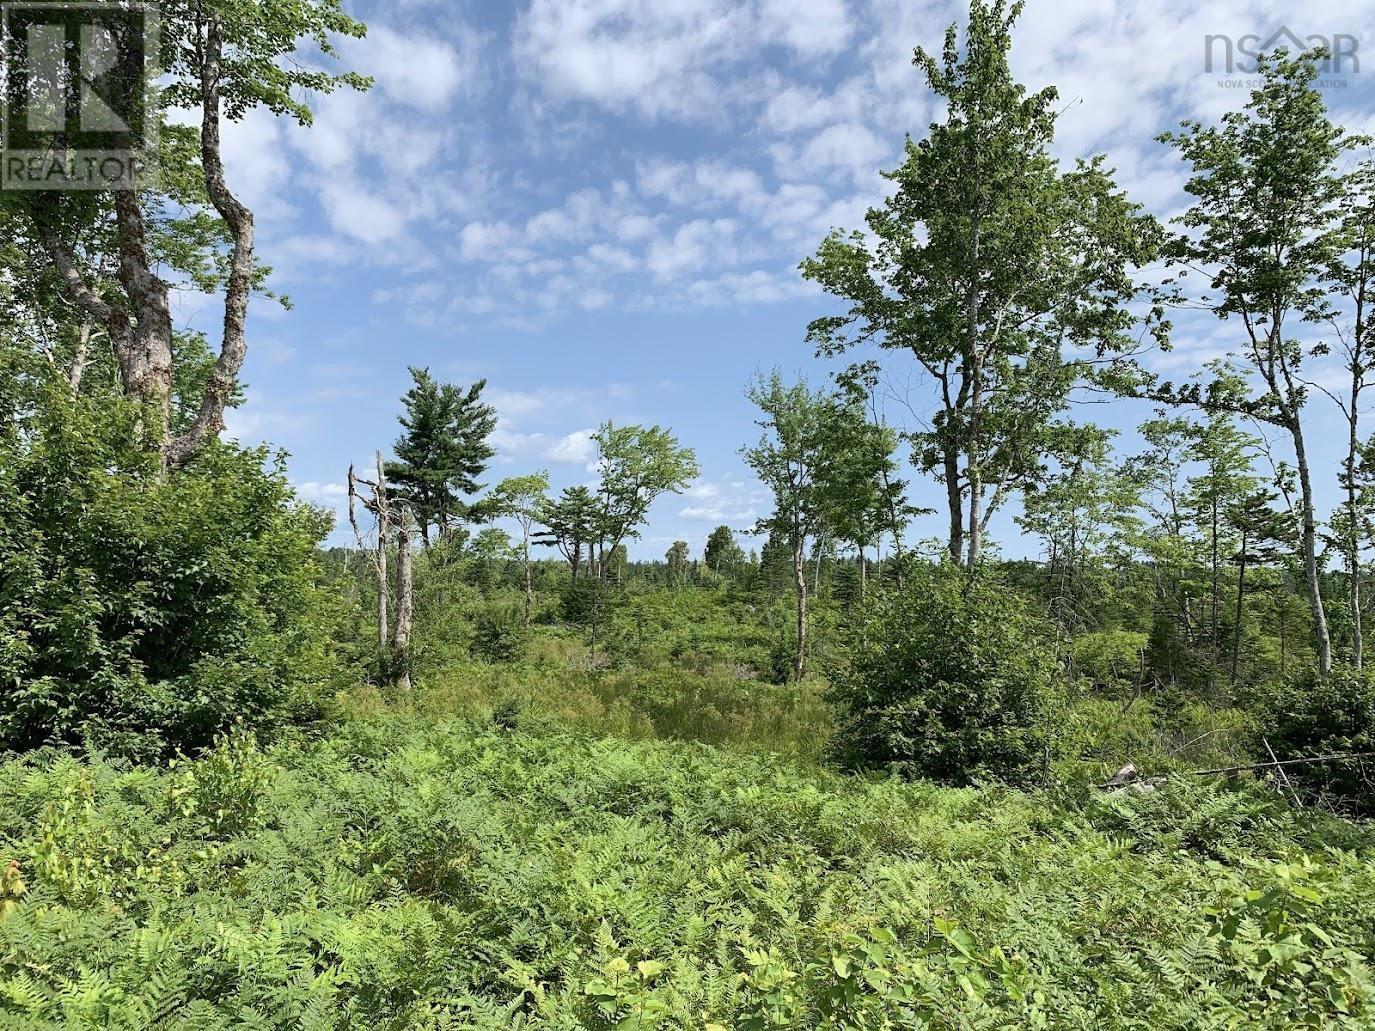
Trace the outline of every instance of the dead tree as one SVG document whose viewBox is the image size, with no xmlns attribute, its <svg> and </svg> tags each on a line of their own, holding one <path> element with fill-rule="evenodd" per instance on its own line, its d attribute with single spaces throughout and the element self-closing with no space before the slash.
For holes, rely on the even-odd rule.
<svg viewBox="0 0 1375 1031">
<path fill-rule="evenodd" d="M 377 611 L 378 652 L 388 680 L 393 686 L 406 690 L 412 687 L 410 672 L 410 646 L 413 624 L 413 580 L 411 546 L 413 521 L 409 508 L 403 503 L 392 504 L 384 473 L 381 451 L 376 453 L 376 481 L 360 478 L 351 464 L 348 475 L 348 509 L 350 522 L 360 551 L 369 556 L 376 579 L 378 592 Z M 388 548 L 394 544 L 397 553 L 396 616 L 394 626 L 390 619 L 392 584 L 388 566 Z M 371 535 L 364 534 L 357 515 L 359 506 L 374 516 L 375 526 Z M 359 486 L 369 489 L 371 497 L 364 497 Z M 369 545 L 369 536 L 375 543 Z"/>
</svg>

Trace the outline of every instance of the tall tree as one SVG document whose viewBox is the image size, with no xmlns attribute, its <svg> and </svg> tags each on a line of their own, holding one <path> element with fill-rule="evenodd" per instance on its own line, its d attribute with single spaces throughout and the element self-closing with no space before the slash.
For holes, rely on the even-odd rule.
<svg viewBox="0 0 1375 1031">
<path fill-rule="evenodd" d="M 1197 426 L 1188 457 L 1201 468 L 1201 472 L 1189 479 L 1183 499 L 1183 507 L 1196 530 L 1195 539 L 1204 542 L 1209 572 L 1209 638 L 1211 654 L 1210 679 L 1220 670 L 1221 631 L 1220 624 L 1221 592 L 1221 571 L 1236 544 L 1227 515 L 1258 489 L 1259 482 L 1254 470 L 1254 452 L 1260 441 L 1238 429 L 1233 418 L 1226 413 L 1213 412 L 1202 426 Z"/>
<path fill-rule="evenodd" d="M 1342 412 L 1347 425 L 1347 451 L 1339 476 L 1345 502 L 1338 542 L 1346 566 L 1352 634 L 1352 660 L 1357 669 L 1363 668 L 1362 575 L 1360 558 L 1364 525 L 1370 522 L 1369 494 L 1362 486 L 1365 444 L 1360 437 L 1361 400 L 1375 369 L 1375 227 L 1375 160 L 1366 159 L 1344 180 L 1341 204 L 1341 241 L 1327 273 L 1327 284 L 1338 301 L 1330 320 L 1348 377 L 1345 396 L 1327 391 Z"/>
<path fill-rule="evenodd" d="M 425 368 L 410 368 L 414 384 L 403 397 L 404 413 L 398 418 L 405 431 L 394 444 L 395 461 L 387 463 L 386 472 L 398 495 L 406 500 L 416 515 L 424 541 L 429 544 L 432 525 L 443 538 L 455 522 L 480 519 L 484 512 L 462 499 L 483 489 L 477 481 L 495 452 L 488 439 L 498 423 L 494 408 L 480 399 L 487 381 L 481 379 L 465 390 L 454 385 L 438 383 Z"/>
<path fill-rule="evenodd" d="M 173 117 L 164 120 L 157 169 L 139 167 L 136 183 L 121 182 L 106 195 L 79 190 L 7 191 L 6 203 L 17 210 L 36 249 L 91 332 L 99 330 L 115 355 L 122 392 L 144 405 L 144 416 L 135 429 L 141 442 L 158 452 L 165 471 L 183 466 L 223 429 L 225 407 L 232 402 L 247 349 L 245 326 L 251 293 L 262 284 L 265 270 L 256 263 L 254 215 L 227 182 L 221 143 L 223 121 L 238 121 L 258 107 L 306 126 L 312 117 L 303 95 L 347 86 L 366 89 L 368 80 L 353 74 L 334 75 L 297 58 L 305 46 L 331 57 L 333 35 L 363 36 L 364 26 L 341 12 L 339 0 L 295 0 L 289 3 L 244 4 L 228 0 L 175 0 L 159 5 L 161 29 L 158 89 L 121 65 L 116 86 L 130 95 L 144 93 L 167 112 L 188 112 L 193 125 Z M 165 263 L 204 288 L 223 291 L 223 319 L 217 354 L 201 389 L 194 417 L 179 432 L 173 426 L 172 407 L 177 369 L 170 283 L 160 275 Z M 73 147 L 64 130 L 53 133 L 47 149 L 62 153 Z"/>
<path fill-rule="evenodd" d="M 768 378 L 760 376 L 747 395 L 763 414 L 757 423 L 764 431 L 757 445 L 742 450 L 743 457 L 774 497 L 774 513 L 760 523 L 759 530 L 785 543 L 791 558 L 796 602 L 793 677 L 800 682 L 806 671 L 808 586 L 805 566 L 808 542 L 824 526 L 824 516 L 817 483 L 825 461 L 825 417 L 828 406 L 826 395 L 812 392 L 804 380 L 788 387 L 776 369 Z"/>
<path fill-rule="evenodd" d="M 679 493 L 700 473 L 694 451 L 680 446 L 671 432 L 658 426 L 616 426 L 606 421 L 593 438 L 598 452 L 596 464 L 598 476 L 597 563 L 599 571 L 605 571 L 605 557 L 630 538 L 638 536 L 652 503 L 664 493 Z"/>
<path fill-rule="evenodd" d="M 1227 521 L 1237 535 L 1238 547 L 1234 557 L 1237 565 L 1237 576 L 1233 639 L 1229 670 L 1230 681 L 1234 686 L 1238 678 L 1243 630 L 1245 621 L 1246 577 L 1248 569 L 1270 565 L 1281 561 L 1284 549 L 1292 546 L 1294 534 L 1292 522 L 1288 514 L 1276 511 L 1272 506 L 1277 495 L 1256 490 L 1234 502 L 1227 512 Z"/>
<path fill-rule="evenodd" d="M 1260 83 L 1242 110 L 1227 112 L 1216 126 L 1188 120 L 1177 133 L 1165 133 L 1160 140 L 1174 146 L 1193 171 L 1186 188 L 1195 202 L 1179 220 L 1185 229 L 1170 245 L 1171 260 L 1181 271 L 1172 296 L 1177 303 L 1202 307 L 1240 329 L 1240 353 L 1254 377 L 1250 384 L 1227 378 L 1206 389 L 1157 385 L 1156 396 L 1233 411 L 1279 428 L 1287 434 L 1294 452 L 1300 495 L 1301 552 L 1320 673 L 1325 676 L 1332 666 L 1332 651 L 1318 565 L 1316 508 L 1304 415 L 1310 392 L 1303 363 L 1329 346 L 1311 339 L 1311 327 L 1332 317 L 1332 302 L 1322 283 L 1345 246 L 1339 208 L 1345 192 L 1337 161 L 1356 141 L 1331 121 L 1314 82 L 1323 54 L 1315 51 L 1291 58 L 1284 50 L 1258 59 Z"/>
<path fill-rule="evenodd" d="M 490 503 L 494 514 L 514 519 L 522 529 L 521 549 L 524 585 L 524 624 L 530 624 L 533 595 L 530 549 L 533 526 L 539 521 L 547 499 L 550 484 L 548 471 L 538 473 L 504 479 L 493 490 Z"/>
<path fill-rule="evenodd" d="M 952 25 L 940 59 L 918 48 L 914 59 L 946 114 L 921 141 L 908 140 L 905 163 L 887 176 L 897 188 L 884 206 L 867 213 L 868 233 L 832 234 L 802 267 L 803 274 L 849 305 L 847 313 L 813 320 L 808 335 L 821 354 L 837 355 L 865 341 L 912 356 L 930 378 L 936 398 L 930 430 L 919 434 L 918 459 L 945 485 L 951 558 L 976 564 L 991 515 L 1030 477 L 1049 445 L 1044 429 L 1066 406 L 1069 393 L 1090 367 L 1064 355 L 1065 344 L 1115 351 L 1131 347 L 1142 318 L 1131 303 L 1140 294 L 1132 272 L 1155 255 L 1158 225 L 1118 191 L 1100 157 L 1062 173 L 1049 148 L 1054 136 L 1056 91 L 1051 87 L 1029 95 L 1011 76 L 1008 57 L 1021 4 L 972 0 L 963 47 Z"/>
</svg>

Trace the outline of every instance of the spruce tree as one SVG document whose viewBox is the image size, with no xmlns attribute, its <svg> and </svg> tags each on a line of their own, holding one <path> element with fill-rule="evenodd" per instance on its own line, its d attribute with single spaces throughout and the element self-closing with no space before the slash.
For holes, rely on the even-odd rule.
<svg viewBox="0 0 1375 1031">
<path fill-rule="evenodd" d="M 487 381 L 481 379 L 466 390 L 436 381 L 427 369 L 410 368 L 414 385 L 403 398 L 405 412 L 398 418 L 405 431 L 394 444 L 396 460 L 386 464 L 386 475 L 396 492 L 413 510 L 426 545 L 430 544 L 432 526 L 442 539 L 456 522 L 481 521 L 483 512 L 463 499 L 480 491 L 484 485 L 477 482 L 495 452 L 488 440 L 498 421 L 494 408 L 480 399 Z"/>
</svg>

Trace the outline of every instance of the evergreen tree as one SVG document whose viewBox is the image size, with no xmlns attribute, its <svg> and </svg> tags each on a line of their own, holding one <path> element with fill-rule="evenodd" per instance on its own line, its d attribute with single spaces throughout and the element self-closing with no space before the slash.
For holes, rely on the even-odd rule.
<svg viewBox="0 0 1375 1031">
<path fill-rule="evenodd" d="M 386 464 L 385 473 L 396 494 L 413 510 L 427 546 L 431 540 L 431 526 L 443 538 L 455 523 L 480 520 L 486 516 L 484 510 L 463 500 L 484 487 L 477 481 L 495 452 L 488 439 L 498 423 L 494 408 L 480 400 L 487 381 L 481 379 L 466 390 L 437 382 L 426 368 L 410 368 L 414 384 L 402 399 L 406 411 L 398 418 L 405 430 L 394 445 L 396 460 Z"/>
<path fill-rule="evenodd" d="M 589 559 L 598 534 L 598 504 L 586 486 L 565 488 L 557 500 L 546 501 L 539 509 L 538 521 L 546 528 L 535 535 L 534 542 L 542 546 L 556 547 L 569 563 L 572 576 L 576 581 L 583 562 L 585 548 Z"/>
</svg>

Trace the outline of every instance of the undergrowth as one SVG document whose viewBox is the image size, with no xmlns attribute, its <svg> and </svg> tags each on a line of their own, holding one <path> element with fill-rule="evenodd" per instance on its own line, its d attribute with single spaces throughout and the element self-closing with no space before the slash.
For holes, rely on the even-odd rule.
<svg viewBox="0 0 1375 1031">
<path fill-rule="evenodd" d="M 1375 947 L 1375 844 L 1359 826 L 1289 809 L 1276 796 L 1178 778 L 1151 796 L 1107 796 L 1072 788 L 1036 793 L 848 778 L 766 755 L 734 755 L 700 744 L 618 741 L 560 729 L 530 715 L 445 721 L 375 713 L 320 741 L 281 742 L 264 751 L 245 738 L 228 740 L 200 759 L 152 769 L 38 753 L 0 769 L 0 865 L 7 865 L 0 916 L 0 1024 L 6 1028 L 808 1028 L 1140 1028 L 1373 1026 L 1370 957 Z"/>
</svg>

